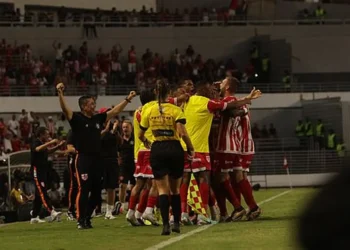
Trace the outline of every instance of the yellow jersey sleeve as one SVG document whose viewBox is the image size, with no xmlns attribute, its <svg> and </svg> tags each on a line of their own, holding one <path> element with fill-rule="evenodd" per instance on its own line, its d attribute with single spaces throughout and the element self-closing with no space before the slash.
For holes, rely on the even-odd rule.
<svg viewBox="0 0 350 250">
<path fill-rule="evenodd" d="M 181 109 L 182 108 L 179 108 L 175 110 L 174 113 L 174 117 L 175 123 L 179 122 L 185 125 L 186 123 L 186 119 L 184 113 Z"/>
<path fill-rule="evenodd" d="M 150 125 L 149 124 L 150 108 L 147 109 L 142 111 L 144 112 L 141 113 L 141 120 L 140 125 L 141 129 L 146 130 L 148 129 Z"/>
</svg>

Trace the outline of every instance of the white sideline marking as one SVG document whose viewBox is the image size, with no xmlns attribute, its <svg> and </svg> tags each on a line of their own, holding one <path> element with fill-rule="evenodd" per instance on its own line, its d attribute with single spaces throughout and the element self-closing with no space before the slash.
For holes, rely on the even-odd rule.
<svg viewBox="0 0 350 250">
<path fill-rule="evenodd" d="M 172 238 L 150 247 L 143 250 L 158 250 L 177 242 L 178 242 L 188 237 L 198 233 L 206 230 L 211 227 L 215 225 L 216 224 L 212 224 L 204 226 L 203 226 L 191 231 L 177 237 Z M 260 205 L 270 202 L 278 198 L 291 192 L 293 190 L 288 190 L 269 198 L 257 204 Z"/>
</svg>

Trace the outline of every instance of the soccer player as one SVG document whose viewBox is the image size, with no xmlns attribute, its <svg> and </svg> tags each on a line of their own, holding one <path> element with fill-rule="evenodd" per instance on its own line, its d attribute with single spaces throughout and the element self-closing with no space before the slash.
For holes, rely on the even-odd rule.
<svg viewBox="0 0 350 250">
<path fill-rule="evenodd" d="M 91 221 L 91 216 L 98 202 L 98 200 L 101 194 L 101 178 L 102 172 L 99 167 L 100 163 L 101 143 L 101 133 L 104 123 L 114 117 L 124 109 L 128 103 L 130 103 L 136 94 L 137 93 L 132 90 L 127 98 L 122 102 L 106 113 L 99 114 L 95 114 L 96 105 L 95 100 L 92 96 L 83 96 L 79 98 L 79 105 L 81 112 L 77 113 L 73 113 L 66 103 L 63 93 L 64 89 L 64 83 L 60 83 L 56 86 L 58 93 L 60 105 L 62 110 L 69 122 L 76 140 L 76 150 L 78 151 L 76 163 L 76 171 L 78 187 L 78 193 L 76 201 L 76 206 L 78 225 L 78 229 L 85 229 L 92 228 Z"/>
<path fill-rule="evenodd" d="M 185 104 L 184 111 L 187 118 L 186 128 L 194 146 L 195 154 L 192 165 L 186 164 L 184 178 L 181 188 L 182 216 L 182 222 L 185 224 L 189 224 L 189 216 L 187 212 L 187 199 L 188 187 L 190 179 L 190 172 L 199 173 L 199 187 L 201 194 L 204 207 L 208 210 L 210 186 L 210 178 L 209 174 L 211 169 L 208 139 L 213 118 L 216 111 L 222 111 L 228 109 L 233 109 L 248 103 L 253 99 L 251 95 L 247 96 L 244 100 L 232 102 L 218 101 L 210 100 L 212 97 L 213 99 L 211 85 L 206 83 L 198 87 L 196 94 L 190 97 L 189 101 Z M 200 217 L 199 221 L 200 223 L 205 222 L 205 219 Z"/>
<path fill-rule="evenodd" d="M 245 110 L 241 109 L 233 115 L 226 113 L 222 114 L 221 122 L 219 132 L 219 137 L 218 144 L 216 149 L 217 171 L 219 175 L 219 179 L 221 192 L 218 193 L 218 204 L 220 209 L 221 221 L 235 221 L 240 219 L 245 215 L 245 211 L 241 205 L 240 201 L 237 197 L 231 184 L 232 179 L 236 176 L 228 173 L 235 171 L 235 174 L 243 169 L 240 164 L 241 142 L 241 135 L 239 130 L 240 116 L 245 115 Z M 220 85 L 220 90 L 223 97 L 223 101 L 228 102 L 235 102 L 238 100 L 234 96 L 239 83 L 237 79 L 232 77 L 227 77 Z M 225 199 L 226 197 L 233 206 L 235 208 L 230 217 L 227 216 L 226 202 Z M 253 89 L 248 98 L 255 99 L 261 97 L 261 91 Z"/>
<path fill-rule="evenodd" d="M 101 146 L 102 150 L 101 152 L 103 168 L 103 187 L 107 193 L 107 201 L 105 219 L 113 220 L 115 218 L 112 214 L 114 207 L 116 193 L 116 189 L 118 186 L 118 163 L 117 159 L 118 155 L 118 147 L 121 143 L 121 137 L 118 131 L 118 119 L 112 124 L 110 119 L 109 121 L 105 123 L 105 127 L 101 134 Z M 105 108 L 101 108 L 98 113 L 104 113 L 109 111 L 111 109 Z"/>
<path fill-rule="evenodd" d="M 134 116 L 134 132 L 135 140 L 134 153 L 136 166 L 134 176 L 136 179 L 136 184 L 132 190 L 131 193 L 128 212 L 126 218 L 133 226 L 138 226 L 144 224 L 141 218 L 143 212 L 145 212 L 146 207 L 150 207 L 145 215 L 146 219 L 155 225 L 159 225 L 153 215 L 153 207 L 156 205 L 158 193 L 155 187 L 152 188 L 152 182 L 153 174 L 150 162 L 150 152 L 140 140 L 138 136 L 140 130 L 141 114 L 148 106 L 155 103 L 155 95 L 152 89 L 141 91 L 140 95 L 140 99 L 142 106 L 135 111 Z M 150 143 L 152 143 L 152 133 L 149 129 L 145 134 L 145 136 Z M 135 210 L 140 194 L 141 196 L 136 213 Z"/>
<path fill-rule="evenodd" d="M 170 200 L 174 218 L 174 224 L 172 230 L 174 232 L 180 233 L 181 202 L 179 192 L 182 179 L 184 164 L 184 152 L 179 139 L 183 139 L 187 147 L 189 157 L 194 157 L 194 150 L 184 125 L 186 120 L 182 111 L 180 108 L 167 102 L 168 92 L 168 87 L 163 80 L 158 80 L 156 85 L 157 103 L 146 109 L 142 114 L 140 126 L 141 129 L 139 137 L 146 147 L 150 147 L 144 132 L 150 129 L 154 137 L 154 141 L 151 148 L 150 159 L 154 177 L 158 186 L 160 208 L 163 221 L 163 228 L 162 235 L 168 235 L 171 233 L 169 221 L 169 194 L 171 195 Z"/>
<path fill-rule="evenodd" d="M 49 198 L 47 192 L 47 188 L 48 164 L 48 155 L 53 153 L 65 144 L 65 140 L 60 142 L 56 139 L 52 140 L 49 140 L 49 133 L 46 127 L 39 127 L 36 131 L 36 138 L 31 148 L 31 171 L 35 184 L 35 198 L 33 203 L 33 207 L 32 216 L 30 223 L 33 224 L 46 222 L 38 217 L 42 206 L 50 213 L 50 221 L 55 221 L 61 214 L 61 212 L 56 212 L 52 206 Z"/>
<path fill-rule="evenodd" d="M 136 183 L 135 179 L 133 175 L 135 170 L 134 155 L 134 146 L 135 142 L 133 134 L 133 126 L 130 120 L 124 120 L 122 124 L 122 142 L 118 150 L 120 170 L 120 183 L 119 196 L 119 200 L 122 204 L 123 211 L 127 210 L 126 193 L 127 193 L 128 183 L 130 186 L 130 190 L 132 190 Z"/>
<path fill-rule="evenodd" d="M 245 115 L 240 118 L 239 128 L 241 135 L 241 143 L 240 164 L 243 169 L 237 169 L 235 170 L 231 179 L 231 182 L 234 188 L 237 197 L 239 200 L 242 194 L 249 208 L 249 212 L 247 215 L 248 220 L 253 220 L 258 218 L 261 214 L 261 210 L 258 206 L 253 196 L 252 188 L 248 179 L 248 175 L 250 166 L 255 152 L 254 142 L 252 136 L 251 129 L 250 114 L 247 106 L 243 108 Z"/>
</svg>

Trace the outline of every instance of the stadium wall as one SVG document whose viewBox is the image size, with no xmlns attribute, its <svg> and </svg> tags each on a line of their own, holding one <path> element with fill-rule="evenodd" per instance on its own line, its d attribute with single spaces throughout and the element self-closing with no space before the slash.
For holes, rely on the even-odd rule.
<svg viewBox="0 0 350 250">
<path fill-rule="evenodd" d="M 289 187 L 291 182 L 293 187 L 310 187 L 315 186 L 315 187 L 324 185 L 336 175 L 336 173 L 322 173 L 318 174 L 307 174 L 289 175 L 291 176 L 286 175 L 282 175 L 250 176 L 249 178 L 253 185 L 259 183 L 263 187 L 271 188 L 278 187 Z"/>
<path fill-rule="evenodd" d="M 257 34 L 258 37 L 268 36 L 268 40 L 262 47 L 263 52 L 273 52 L 273 41 L 284 39 L 287 43 L 291 45 L 293 58 L 291 62 L 293 73 L 323 73 L 330 72 L 335 73 L 350 72 L 350 57 L 346 56 L 350 53 L 350 32 L 349 25 L 301 25 L 249 26 L 209 27 L 166 27 L 136 28 L 109 28 L 97 27 L 99 39 L 89 40 L 89 52 L 92 56 L 101 46 L 106 52 L 116 43 L 120 43 L 124 50 L 123 55 L 125 60 L 127 50 L 134 44 L 139 57 L 141 57 L 147 47 L 161 54 L 166 58 L 177 47 L 183 52 L 189 44 L 193 45 L 196 52 L 202 54 L 203 58 L 225 59 L 229 57 L 233 58 L 239 68 L 243 68 L 247 65 L 249 58 L 249 50 L 253 39 Z M 0 32 L 6 35 L 6 39 L 11 42 L 17 40 L 18 44 L 27 43 L 31 44 L 34 55 L 42 55 L 54 59 L 55 54 L 52 48 L 52 41 L 59 40 L 65 47 L 70 44 L 78 48 L 82 42 L 82 28 L 76 27 L 55 28 L 37 27 L 1 27 Z M 272 60 L 272 68 L 274 63 Z"/>
<path fill-rule="evenodd" d="M 66 0 L 55 1 L 49 0 L 7 0 L 6 2 L 14 3 L 16 8 L 21 8 L 23 11 L 25 5 L 36 5 L 53 6 L 57 6 L 59 7 L 64 6 L 66 7 L 77 8 L 96 9 L 97 7 L 101 9 L 110 10 L 114 7 L 119 10 L 128 10 L 130 11 L 134 9 L 140 10 L 144 4 L 147 9 L 152 8 L 156 11 L 156 0 L 134 0 L 130 1 L 120 0 L 102 0 L 98 1 L 76 0 L 72 1 Z"/>
</svg>

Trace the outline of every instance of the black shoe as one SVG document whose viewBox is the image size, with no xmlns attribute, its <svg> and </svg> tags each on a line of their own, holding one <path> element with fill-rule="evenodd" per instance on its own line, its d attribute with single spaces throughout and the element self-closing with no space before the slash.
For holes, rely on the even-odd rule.
<svg viewBox="0 0 350 250">
<path fill-rule="evenodd" d="M 81 223 L 77 223 L 77 228 L 78 230 L 82 230 L 87 229 L 85 225 Z"/>
<path fill-rule="evenodd" d="M 137 219 L 137 220 L 141 226 L 145 226 L 145 225 L 144 221 L 140 218 Z"/>
<path fill-rule="evenodd" d="M 171 234 L 170 225 L 169 224 L 165 224 L 164 223 L 163 228 L 161 235 L 170 235 Z"/>
<path fill-rule="evenodd" d="M 172 232 L 180 233 L 180 223 L 176 222 L 178 223 L 174 223 L 172 227 Z"/>
<path fill-rule="evenodd" d="M 91 220 L 87 220 L 86 219 L 85 224 L 86 229 L 92 229 L 93 227 L 91 223 Z"/>
<path fill-rule="evenodd" d="M 115 208 L 113 212 L 115 212 L 111 214 L 113 215 L 119 215 L 120 214 L 120 210 L 122 206 L 122 203 L 118 201 L 118 202 L 115 203 Z"/>
</svg>

